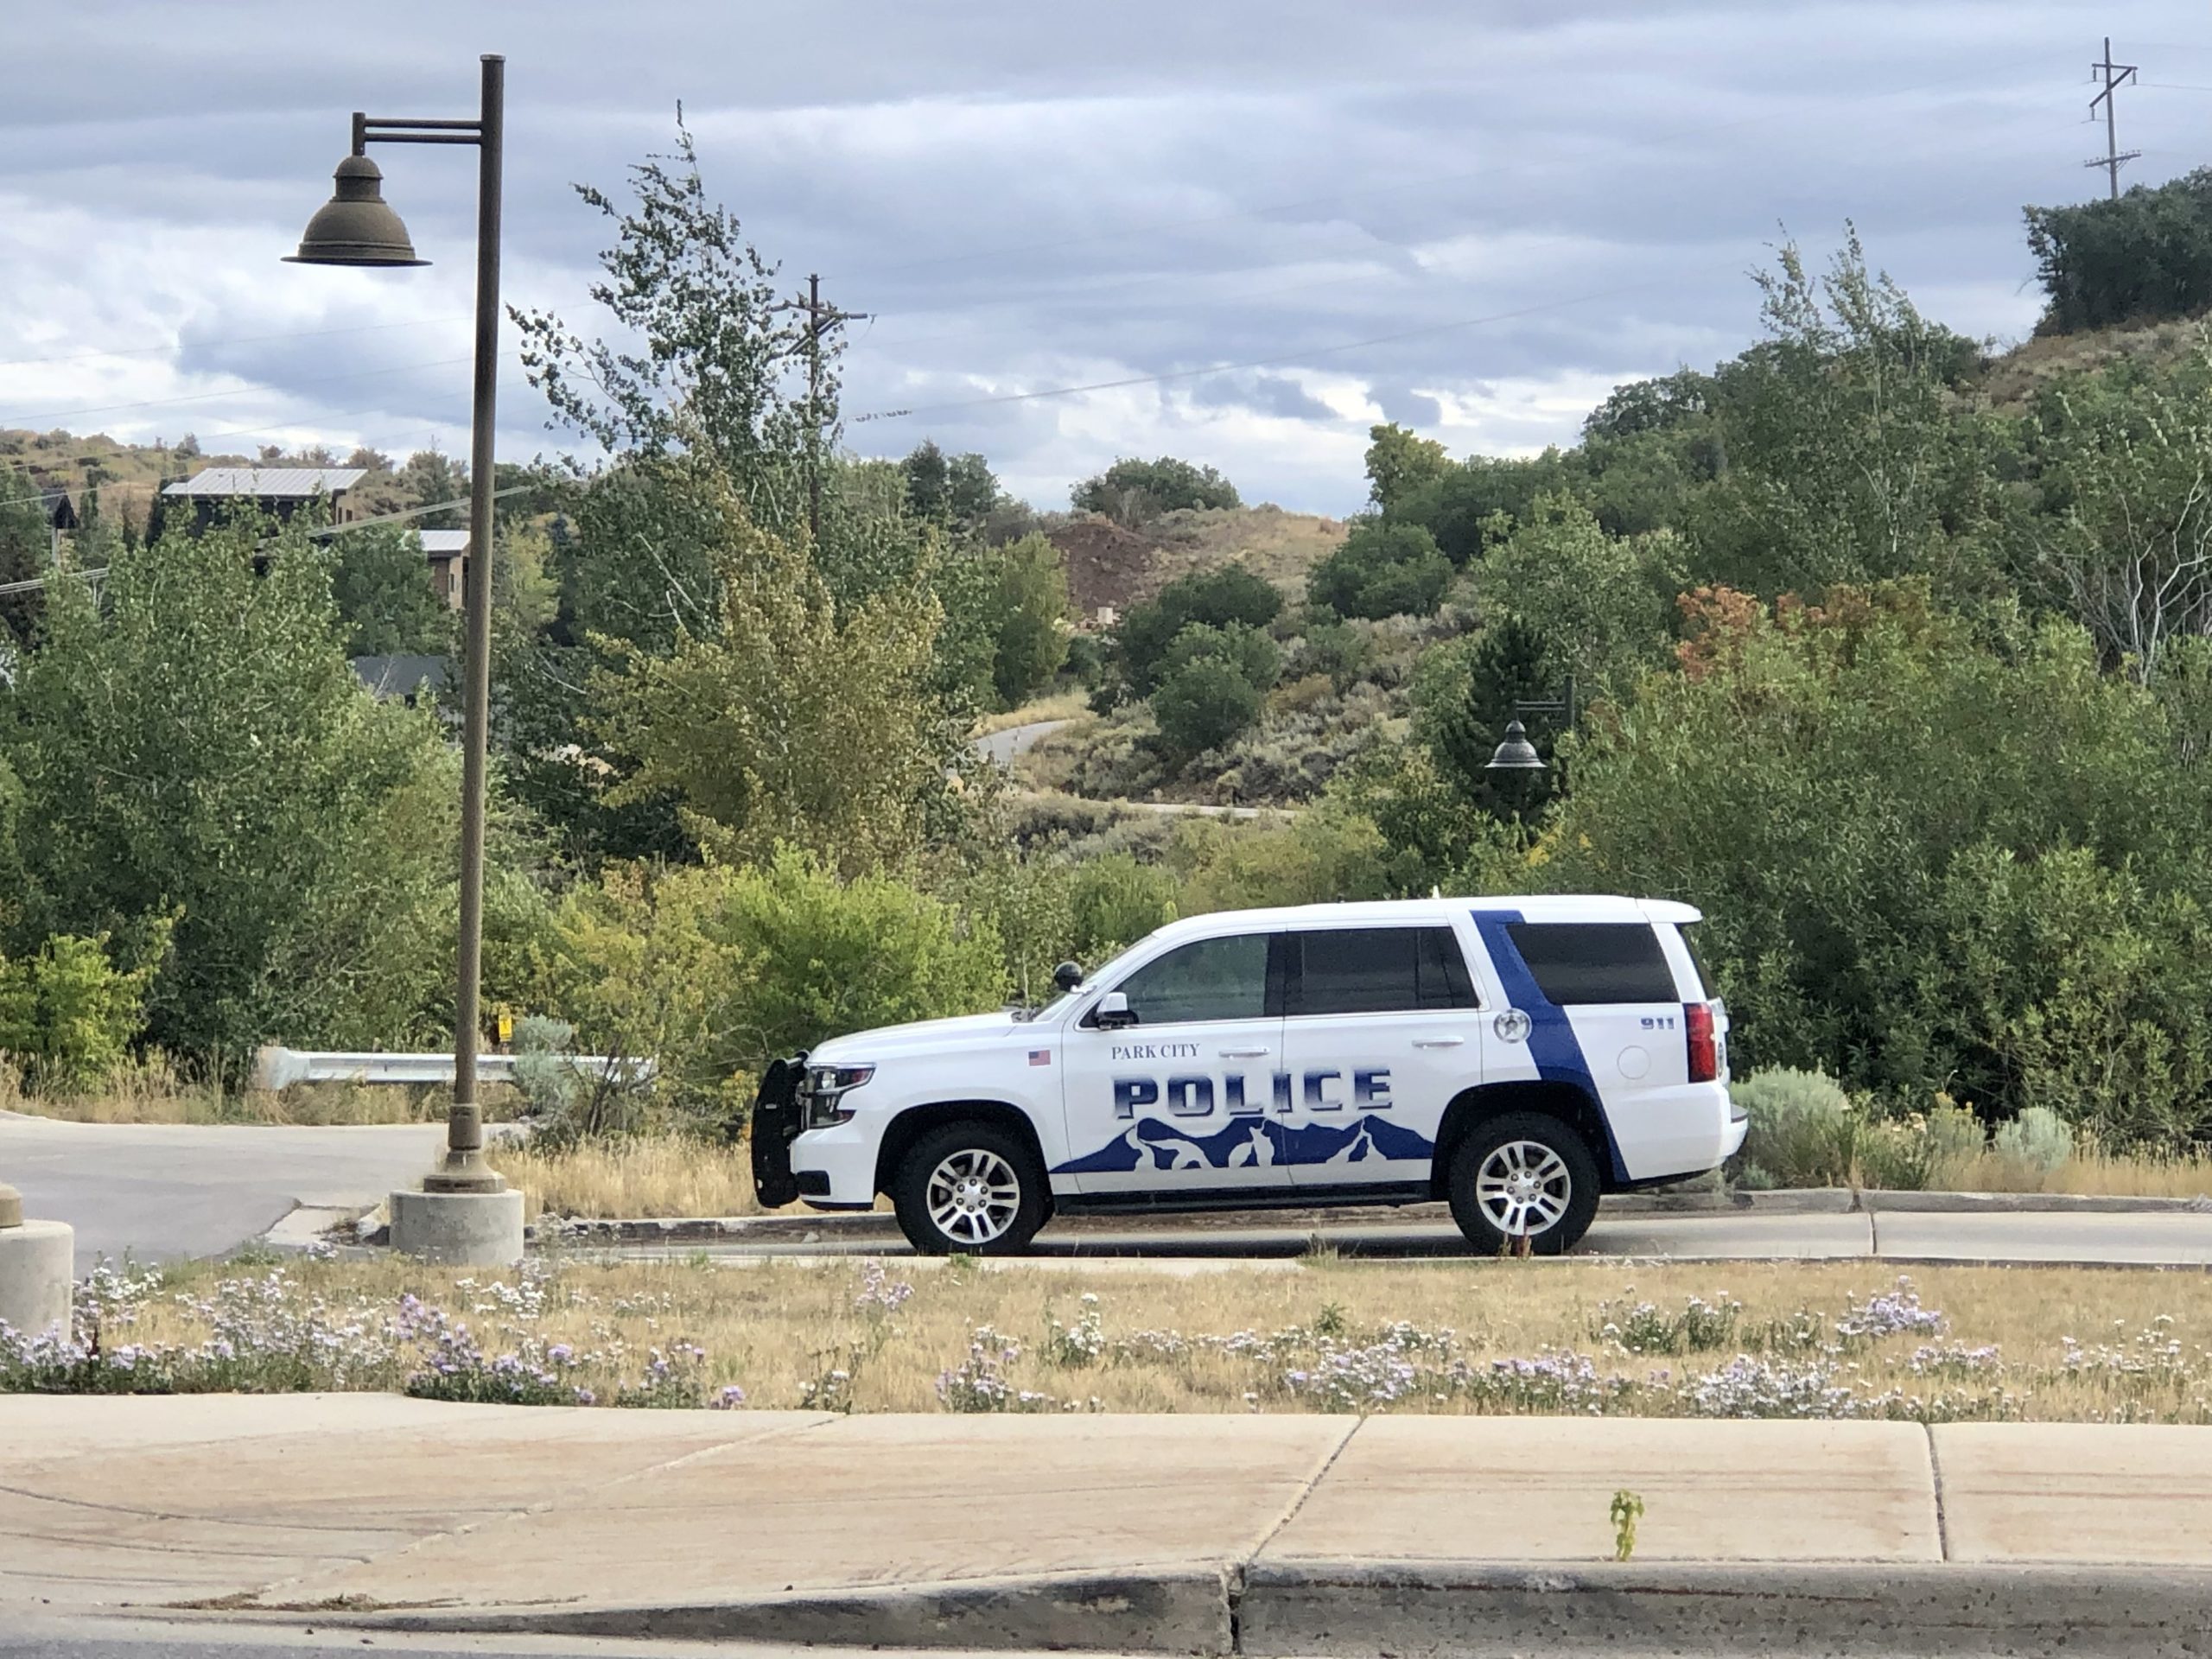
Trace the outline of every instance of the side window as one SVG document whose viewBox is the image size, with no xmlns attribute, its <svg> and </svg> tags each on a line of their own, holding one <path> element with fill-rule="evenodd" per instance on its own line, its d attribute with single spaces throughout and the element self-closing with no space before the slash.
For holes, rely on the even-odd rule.
<svg viewBox="0 0 2212 1659">
<path fill-rule="evenodd" d="M 1249 934 L 1195 941 L 1176 949 L 1132 973 L 1116 988 L 1124 994 L 1140 1026 L 1262 1018 L 1267 1013 L 1268 934 Z"/>
<path fill-rule="evenodd" d="M 1451 929 L 1440 926 L 1308 931 L 1292 935 L 1287 1013 L 1308 1015 L 1440 1010 L 1475 1006 L 1475 996 L 1461 950 Z"/>
<path fill-rule="evenodd" d="M 1558 1006 L 1665 1003 L 1681 1001 L 1673 973 L 1652 927 L 1649 924 L 1518 924 L 1510 925 L 1508 931 L 1539 988 L 1548 1001 Z"/>
</svg>

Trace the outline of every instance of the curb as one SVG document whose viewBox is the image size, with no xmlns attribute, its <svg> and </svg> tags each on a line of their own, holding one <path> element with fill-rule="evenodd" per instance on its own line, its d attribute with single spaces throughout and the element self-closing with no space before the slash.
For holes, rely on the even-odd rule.
<svg viewBox="0 0 2212 1659">
<path fill-rule="evenodd" d="M 1616 1219 L 1672 1217 L 1867 1213 L 2014 1214 L 2032 1213 L 2212 1213 L 2212 1198 L 2139 1198 L 2107 1195 L 1942 1192 L 1840 1188 L 1819 1188 L 1757 1192 L 1637 1192 L 1608 1195 L 1600 1200 L 1600 1217 Z M 674 1244 L 747 1242 L 810 1243 L 901 1237 L 894 1217 L 887 1211 L 851 1214 L 773 1214 L 724 1217 L 617 1218 L 539 1218 L 526 1232 L 530 1244 Z M 1118 1231 L 1134 1220 L 1144 1225 L 1201 1234 L 1222 1226 L 1307 1227 L 1374 1223 L 1381 1212 L 1372 1206 L 1240 1211 L 1228 1222 L 1209 1214 L 1071 1217 L 1056 1224 L 1060 1234 Z M 1448 1223 L 1448 1213 L 1440 1204 L 1395 1206 L 1391 1216 Z"/>
<path fill-rule="evenodd" d="M 1884 1563 L 1777 1563 L 1657 1566 L 1313 1562 L 995 1578 L 932 1585 L 802 1592 L 670 1605 L 331 1612 L 320 1624 L 392 1631 L 872 1646 L 894 1650 L 943 1647 L 1402 1659 L 1465 1654 L 1476 1630 L 1485 1651 L 1619 1651 L 1750 1655 L 1808 1649 L 1847 1656 L 1948 1656 L 1963 1650 L 2029 1653 L 2080 1650 L 2131 1656 L 2205 1654 L 2212 1573 L 2204 1570 Z"/>
<path fill-rule="evenodd" d="M 497 1634 L 881 1648 L 893 1651 L 938 1647 L 1002 1649 L 1140 1650 L 1211 1655 L 1236 1653 L 1232 1581 L 1217 1567 L 1180 1569 L 989 1578 L 925 1586 L 821 1591 L 682 1604 L 481 1611 L 429 1610 L 328 1616 L 327 1624 L 391 1631 L 481 1636 Z"/>
</svg>

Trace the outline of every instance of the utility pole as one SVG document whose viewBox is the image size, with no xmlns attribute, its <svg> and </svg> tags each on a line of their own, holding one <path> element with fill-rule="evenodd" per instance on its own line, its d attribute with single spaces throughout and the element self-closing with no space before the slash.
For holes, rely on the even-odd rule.
<svg viewBox="0 0 2212 1659">
<path fill-rule="evenodd" d="M 818 273 L 809 275 L 807 298 L 772 308 L 776 310 L 804 310 L 809 316 L 804 345 L 808 360 L 809 480 L 809 522 L 811 543 L 818 550 L 821 536 L 823 417 L 822 414 L 823 343 L 826 334 L 852 321 L 865 320 L 869 314 L 844 312 L 822 302 Z"/>
<path fill-rule="evenodd" d="M 2122 163 L 2140 157 L 2141 151 L 2121 152 L 2117 149 L 2115 88 L 2135 79 L 2137 66 L 2115 64 L 2112 59 L 2109 37 L 2105 37 L 2102 60 L 2091 65 L 2092 75 L 2101 75 L 2102 88 L 2088 106 L 2093 118 L 2101 103 L 2107 131 L 2107 156 L 2085 162 L 2084 166 L 2107 169 L 2111 199 L 2117 200 L 2120 194 L 2119 175 Z"/>
</svg>

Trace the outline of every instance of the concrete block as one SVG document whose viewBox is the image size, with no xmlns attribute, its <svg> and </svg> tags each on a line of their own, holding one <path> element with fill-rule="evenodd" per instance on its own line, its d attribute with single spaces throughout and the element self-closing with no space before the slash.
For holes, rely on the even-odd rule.
<svg viewBox="0 0 2212 1659">
<path fill-rule="evenodd" d="M 391 1247 L 402 1254 L 442 1264 L 483 1267 L 515 1265 L 524 1255 L 524 1198 L 517 1190 L 491 1193 L 452 1193 L 399 1191 L 391 1194 Z"/>
<path fill-rule="evenodd" d="M 0 1229 L 0 1320 L 23 1333 L 41 1334 L 55 1326 L 67 1335 L 70 1322 L 73 1280 L 73 1231 L 68 1225 L 57 1222 L 26 1220 L 21 1225 Z"/>
<path fill-rule="evenodd" d="M 1964 1562 L 2036 1562 L 2201 1567 L 2212 1560 L 2212 1430 L 2189 1425 L 2037 1424 L 1943 1424 L 1932 1429 L 1936 1463 L 1940 1474 L 1951 1560 Z"/>
</svg>

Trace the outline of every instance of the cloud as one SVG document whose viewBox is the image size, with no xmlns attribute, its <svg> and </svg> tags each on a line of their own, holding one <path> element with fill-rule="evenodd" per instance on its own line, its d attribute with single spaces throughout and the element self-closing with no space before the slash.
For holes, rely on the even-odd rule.
<svg viewBox="0 0 2212 1659">
<path fill-rule="evenodd" d="M 957 9 L 836 0 L 797 9 L 539 0 L 527 12 L 480 0 L 385 0 L 375 22 L 238 0 L 185 25 L 156 0 L 109 0 L 13 19 L 0 251 L 11 302 L 0 312 L 0 420 L 86 409 L 56 423 L 134 435 L 236 430 L 238 440 L 464 448 L 474 174 L 466 150 L 385 151 L 387 192 L 434 265 L 416 273 L 308 271 L 278 263 L 327 191 L 351 111 L 454 117 L 474 108 L 480 44 L 510 43 L 507 297 L 592 324 L 586 290 L 610 230 L 569 188 L 582 179 L 620 191 L 626 165 L 670 143 L 679 98 L 699 138 L 706 181 L 796 285 L 816 270 L 838 303 L 865 313 L 843 367 L 849 413 L 960 406 L 847 427 L 862 454 L 899 454 L 924 436 L 988 454 L 1002 475 L 1046 505 L 1117 454 L 1180 453 L 1224 467 L 1249 497 L 1338 512 L 1359 505 L 1366 426 L 1396 418 L 1464 449 L 1571 442 L 1581 416 L 1613 383 L 1738 352 L 1759 328 L 1747 270 L 1786 230 L 1822 259 L 1847 219 L 1929 314 L 1970 334 L 2020 334 L 2037 315 L 2018 208 L 2089 194 L 2083 68 L 2097 46 L 2077 6 L 2050 0 L 1964 0 L 1949 5 L 1736 0 L 1128 0 L 1109 10 L 974 0 Z M 2118 0 L 2093 22 L 2154 80 L 2212 72 L 2212 31 L 2183 0 Z M 2202 101 L 2144 92 L 2124 101 L 2121 135 L 2151 181 L 2196 164 Z M 502 389 L 501 449 L 523 457 L 563 441 L 514 371 Z M 1149 377 L 1158 383 L 991 404 L 976 400 Z"/>
</svg>

